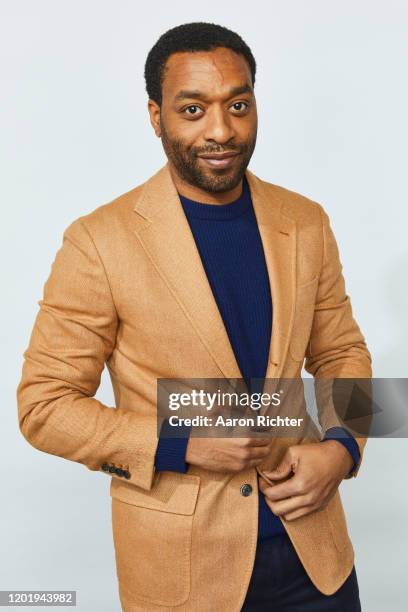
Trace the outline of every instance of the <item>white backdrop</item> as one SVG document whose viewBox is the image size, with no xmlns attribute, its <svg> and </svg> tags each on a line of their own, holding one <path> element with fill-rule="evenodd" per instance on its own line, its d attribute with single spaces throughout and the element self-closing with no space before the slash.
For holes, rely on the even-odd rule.
<svg viewBox="0 0 408 612">
<path fill-rule="evenodd" d="M 178 0 L 144 3 L 134 0 L 1 0 L 0 21 L 2 105 L 0 142 L 2 227 L 2 265 L 1 388 L 3 404 L 0 443 L 2 467 L 0 589 L 77 589 L 80 612 L 120 610 L 111 533 L 108 479 L 81 466 L 34 450 L 18 431 L 15 392 L 21 373 L 22 361 L 45 282 L 64 230 L 73 220 L 144 181 L 165 162 L 160 142 L 153 134 L 148 119 L 143 76 L 144 61 L 151 46 L 165 30 L 181 23 L 201 20 L 217 22 L 239 32 L 252 49 L 258 64 L 256 91 L 260 121 L 257 147 L 249 168 L 261 178 L 299 192 L 323 204 L 329 215 L 338 241 L 354 312 L 372 353 L 375 377 L 407 377 L 408 307 L 408 278 L 406 154 L 407 140 L 407 4 L 402 0 L 358 0 L 213 1 L 190 3 Z M 370 440 L 358 478 L 342 483 L 341 489 L 355 551 L 363 610 L 370 612 L 401 612 L 407 608 L 406 580 L 407 546 L 406 440 Z M 106 374 L 97 396 L 110 406 L 114 401 Z"/>
</svg>

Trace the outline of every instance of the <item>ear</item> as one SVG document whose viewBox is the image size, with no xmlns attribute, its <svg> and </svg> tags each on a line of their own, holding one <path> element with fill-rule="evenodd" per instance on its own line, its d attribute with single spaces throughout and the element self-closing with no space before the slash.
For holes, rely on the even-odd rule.
<svg viewBox="0 0 408 612">
<path fill-rule="evenodd" d="M 160 122 L 160 107 L 154 100 L 150 99 L 148 101 L 148 110 L 150 117 L 150 121 L 153 128 L 157 137 L 161 137 Z"/>
</svg>

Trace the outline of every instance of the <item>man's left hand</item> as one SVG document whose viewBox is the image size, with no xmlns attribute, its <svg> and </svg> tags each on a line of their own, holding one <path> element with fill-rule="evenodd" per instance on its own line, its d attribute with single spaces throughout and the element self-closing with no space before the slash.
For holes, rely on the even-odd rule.
<svg viewBox="0 0 408 612">
<path fill-rule="evenodd" d="M 324 507 L 335 493 L 340 483 L 353 467 L 353 460 L 350 454 L 342 444 L 334 440 L 327 440 L 317 443 L 294 445 L 288 448 L 280 464 L 273 471 L 265 471 L 265 476 L 273 482 L 272 486 L 263 478 L 259 476 L 259 486 L 264 495 L 267 504 L 275 515 L 280 516 L 289 521 L 310 513 Z"/>
</svg>

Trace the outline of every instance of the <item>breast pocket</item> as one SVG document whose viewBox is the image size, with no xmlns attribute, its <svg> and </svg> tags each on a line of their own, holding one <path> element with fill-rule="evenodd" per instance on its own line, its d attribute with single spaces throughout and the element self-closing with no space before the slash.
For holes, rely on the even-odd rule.
<svg viewBox="0 0 408 612">
<path fill-rule="evenodd" d="M 131 601 L 143 601 L 165 606 L 174 606 L 182 604 L 188 599 L 190 592 L 190 567 L 192 524 L 200 485 L 200 476 L 168 472 L 158 473 L 158 478 L 151 491 L 145 491 L 135 486 L 112 479 L 111 487 L 112 505 L 112 523 L 117 573 L 121 591 L 125 599 Z"/>
<path fill-rule="evenodd" d="M 318 285 L 318 276 L 305 284 L 298 286 L 296 292 L 295 308 L 294 319 L 289 349 L 290 354 L 295 361 L 301 361 L 304 359 L 311 332 L 313 320 L 316 294 Z"/>
</svg>

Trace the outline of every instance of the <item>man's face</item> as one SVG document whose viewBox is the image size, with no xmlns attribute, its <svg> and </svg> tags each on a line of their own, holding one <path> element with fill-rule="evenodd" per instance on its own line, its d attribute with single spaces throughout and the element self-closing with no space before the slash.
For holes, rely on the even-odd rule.
<svg viewBox="0 0 408 612">
<path fill-rule="evenodd" d="M 228 192 L 239 184 L 248 165 L 255 147 L 257 131 L 257 114 L 250 69 L 244 57 L 226 48 L 218 48 L 207 52 L 182 52 L 171 55 L 167 61 L 162 88 L 162 105 L 157 110 L 157 134 L 161 136 L 166 155 L 181 179 L 194 186 L 211 193 Z"/>
</svg>

